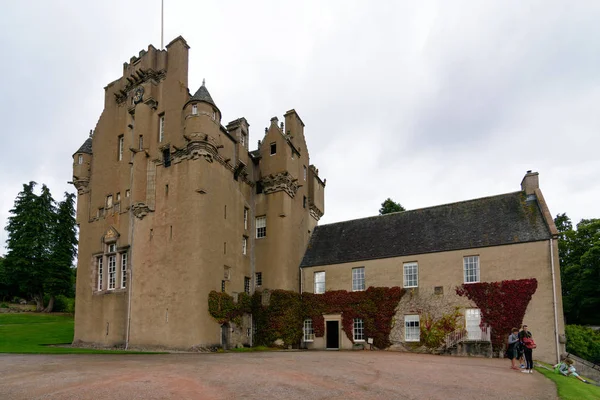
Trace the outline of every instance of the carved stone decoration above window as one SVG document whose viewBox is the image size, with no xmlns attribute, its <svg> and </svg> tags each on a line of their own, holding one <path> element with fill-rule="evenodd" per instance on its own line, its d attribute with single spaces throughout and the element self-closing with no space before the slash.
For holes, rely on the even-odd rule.
<svg viewBox="0 0 600 400">
<path fill-rule="evenodd" d="M 111 226 L 105 233 L 103 236 L 103 242 L 106 243 L 112 243 L 116 242 L 120 235 L 117 230 L 113 227 Z"/>
<path fill-rule="evenodd" d="M 290 197 L 294 198 L 296 193 L 298 189 L 297 179 L 293 178 L 289 173 L 290 172 L 285 171 L 280 173 L 272 174 L 262 178 L 263 192 L 266 194 L 274 193 L 280 191 L 285 191 Z"/>
<path fill-rule="evenodd" d="M 131 206 L 131 209 L 135 217 L 142 219 L 149 213 L 153 211 L 146 204 L 142 202 L 138 202 Z"/>
</svg>

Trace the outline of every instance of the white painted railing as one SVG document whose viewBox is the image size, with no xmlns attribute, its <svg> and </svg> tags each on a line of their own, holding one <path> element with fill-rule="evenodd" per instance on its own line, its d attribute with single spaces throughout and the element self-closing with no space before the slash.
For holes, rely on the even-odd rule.
<svg viewBox="0 0 600 400">
<path fill-rule="evenodd" d="M 491 342 L 491 328 L 485 324 L 483 327 L 479 327 L 476 329 L 471 329 L 467 330 L 463 328 L 450 333 L 446 335 L 445 347 L 448 348 L 453 346 L 459 343 L 467 341 L 484 342 Z"/>
</svg>

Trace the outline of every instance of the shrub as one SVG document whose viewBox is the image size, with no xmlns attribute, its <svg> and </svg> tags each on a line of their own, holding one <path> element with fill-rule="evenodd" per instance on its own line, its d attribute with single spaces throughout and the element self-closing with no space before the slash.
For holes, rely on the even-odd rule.
<svg viewBox="0 0 600 400">
<path fill-rule="evenodd" d="M 74 301 L 75 299 L 67 297 L 63 295 L 59 295 L 55 297 L 55 301 L 54 306 L 52 311 L 54 312 L 58 312 L 73 313 L 74 311 Z"/>
<path fill-rule="evenodd" d="M 598 364 L 600 363 L 600 331 L 595 331 L 591 328 L 577 325 L 566 325 L 565 330 L 567 339 L 566 348 L 567 352 L 574 354 L 579 357 Z"/>
<path fill-rule="evenodd" d="M 8 304 L 6 303 L 1 303 L 0 306 L 0 308 L 9 308 Z"/>
</svg>

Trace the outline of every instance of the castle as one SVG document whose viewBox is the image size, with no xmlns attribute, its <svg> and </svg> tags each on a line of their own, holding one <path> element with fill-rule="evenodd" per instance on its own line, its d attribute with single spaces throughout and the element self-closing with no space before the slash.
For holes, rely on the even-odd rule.
<svg viewBox="0 0 600 400">
<path fill-rule="evenodd" d="M 207 311 L 208 292 L 215 290 L 232 294 L 272 288 L 299 290 L 299 266 L 311 233 L 324 211 L 324 182 L 310 163 L 303 122 L 295 110 L 286 111 L 282 123 L 273 117 L 256 151 L 249 151 L 249 124 L 243 117 L 223 125 L 221 111 L 203 84 L 193 95 L 188 91 L 188 43 L 180 36 L 160 51 L 151 46 L 123 65 L 123 76 L 106 86 L 104 109 L 92 134 L 74 155 L 73 183 L 78 190 L 77 219 L 80 228 L 77 276 L 75 342 L 109 345 L 158 346 L 186 348 L 230 341 L 230 333 L 251 340 L 249 321 L 232 333 L 212 320 Z"/>
<path fill-rule="evenodd" d="M 421 319 L 458 307 L 463 311 L 464 327 L 459 345 L 468 348 L 472 342 L 489 341 L 489 331 L 482 328 L 482 314 L 474 303 L 456 294 L 456 287 L 473 283 L 536 279 L 537 287 L 524 317 L 537 342 L 536 358 L 555 363 L 563 352 L 565 342 L 556 228 L 541 191 L 537 173 L 528 171 L 516 192 L 387 215 L 316 226 L 324 211 L 325 181 L 310 162 L 303 122 L 295 109 L 286 112 L 282 123 L 274 116 L 254 152 L 249 150 L 249 123 L 242 117 L 223 125 L 221 111 L 204 84 L 193 94 L 188 90 L 188 44 L 179 36 L 160 51 L 151 45 L 123 65 L 123 76 L 105 87 L 105 107 L 94 131 L 73 156 L 73 183 L 78 190 L 77 221 L 80 227 L 78 259 L 74 342 L 109 346 L 182 348 L 253 344 L 253 318 L 247 314 L 241 324 L 218 324 L 208 313 L 208 293 L 215 290 L 233 295 L 271 288 L 320 294 L 328 290 L 362 291 L 371 286 L 399 286 L 409 290 L 398 306 L 390 339 L 393 348 L 410 351 L 413 343 L 419 343 Z M 363 319 L 356 318 L 344 336 L 341 314 L 324 315 L 324 336 L 315 336 L 312 319 L 303 321 L 303 348 L 349 348 L 365 340 Z"/>
</svg>

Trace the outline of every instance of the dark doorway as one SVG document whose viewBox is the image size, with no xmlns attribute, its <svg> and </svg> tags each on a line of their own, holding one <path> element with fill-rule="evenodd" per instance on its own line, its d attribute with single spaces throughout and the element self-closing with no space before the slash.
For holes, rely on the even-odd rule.
<svg viewBox="0 0 600 400">
<path fill-rule="evenodd" d="M 326 330 L 327 334 L 326 341 L 326 349 L 339 349 L 339 321 L 326 321 Z"/>
<path fill-rule="evenodd" d="M 221 341 L 222 347 L 224 350 L 228 349 L 229 339 L 229 328 L 228 324 L 223 324 L 221 327 Z"/>
</svg>

